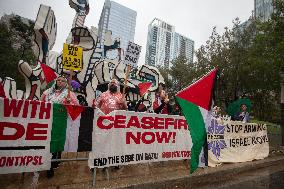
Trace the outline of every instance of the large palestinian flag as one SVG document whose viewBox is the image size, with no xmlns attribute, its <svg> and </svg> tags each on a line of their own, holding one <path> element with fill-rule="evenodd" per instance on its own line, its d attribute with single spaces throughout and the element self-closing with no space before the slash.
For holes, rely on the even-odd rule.
<svg viewBox="0 0 284 189">
<path fill-rule="evenodd" d="M 200 161 L 200 155 L 202 151 L 203 146 L 206 145 L 206 124 L 207 120 L 210 116 L 210 111 L 212 99 L 212 94 L 214 86 L 216 76 L 217 72 L 217 69 L 214 69 L 206 75 L 183 90 L 178 92 L 176 95 L 176 99 L 179 104 L 186 119 L 188 123 L 192 139 L 193 145 L 191 151 L 191 174 L 195 171 L 201 162 Z"/>
<path fill-rule="evenodd" d="M 92 150 L 92 133 L 93 127 L 94 109 L 90 107 L 76 106 L 71 105 L 53 104 L 53 116 L 52 121 L 51 142 L 50 151 L 53 152 L 65 151 L 69 152 L 90 151 Z"/>
</svg>

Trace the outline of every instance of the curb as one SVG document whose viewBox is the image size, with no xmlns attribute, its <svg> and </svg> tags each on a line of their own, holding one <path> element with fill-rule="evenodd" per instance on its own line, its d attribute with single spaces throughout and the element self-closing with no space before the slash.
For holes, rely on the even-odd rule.
<svg viewBox="0 0 284 189">
<path fill-rule="evenodd" d="M 284 163 L 284 155 L 279 155 L 274 157 L 269 157 L 266 159 L 249 162 L 229 164 L 225 164 L 221 166 L 214 168 L 206 168 L 197 170 L 193 175 L 186 175 L 182 177 L 173 178 L 169 179 L 162 179 L 155 181 L 140 183 L 123 187 L 118 188 L 125 189 L 138 189 L 142 188 L 144 189 L 167 188 L 179 188 L 178 185 L 183 186 L 182 188 L 196 187 L 200 187 L 208 185 L 214 185 L 221 182 L 225 182 L 242 173 L 256 170 L 271 166 L 279 165 Z"/>
</svg>

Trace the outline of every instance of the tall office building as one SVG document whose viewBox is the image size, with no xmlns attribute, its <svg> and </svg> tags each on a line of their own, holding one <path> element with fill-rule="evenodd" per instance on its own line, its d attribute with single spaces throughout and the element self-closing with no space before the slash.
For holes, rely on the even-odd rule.
<svg viewBox="0 0 284 189">
<path fill-rule="evenodd" d="M 163 21 L 156 18 L 149 24 L 148 29 L 148 34 L 146 52 L 146 59 L 145 57 L 146 64 L 154 66 L 164 66 L 168 67 L 170 62 L 173 58 L 173 52 L 174 36 L 175 32 L 174 30 L 174 26 L 170 25 Z"/>
<path fill-rule="evenodd" d="M 272 12 L 273 14 L 274 9 L 272 5 L 273 0 L 254 0 L 254 9 L 255 17 L 261 20 L 262 21 L 268 21 L 271 17 Z M 284 3 L 284 0 L 282 0 L 283 1 Z"/>
<path fill-rule="evenodd" d="M 112 32 L 113 41 L 116 38 L 120 38 L 121 43 L 120 47 L 126 50 L 129 41 L 134 41 L 134 39 L 136 23 L 137 12 L 113 1 L 107 0 L 105 0 L 104 6 L 101 14 L 98 26 L 98 34 L 102 44 L 104 43 L 105 35 L 106 31 L 109 30 Z"/>
<path fill-rule="evenodd" d="M 171 61 L 175 58 L 179 56 L 184 56 L 188 58 L 188 62 L 192 62 L 193 60 L 194 42 L 188 38 L 185 37 L 175 32 L 175 27 L 159 19 L 155 18 L 148 26 L 148 33 L 146 51 L 146 55 L 145 60 L 147 65 L 169 67 L 171 67 Z"/>
<path fill-rule="evenodd" d="M 254 0 L 254 9 L 255 17 L 261 20 L 262 21 L 267 21 L 270 17 L 273 12 L 272 0 Z"/>
<path fill-rule="evenodd" d="M 193 63 L 194 44 L 194 41 L 178 33 L 175 33 L 174 44 L 174 59 L 180 56 L 181 56 L 185 57 L 188 61 L 189 63 Z"/>
</svg>

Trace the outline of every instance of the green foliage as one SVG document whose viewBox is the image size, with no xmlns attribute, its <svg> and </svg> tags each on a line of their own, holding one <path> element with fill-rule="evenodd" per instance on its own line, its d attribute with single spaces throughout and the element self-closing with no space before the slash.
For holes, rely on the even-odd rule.
<svg viewBox="0 0 284 189">
<path fill-rule="evenodd" d="M 173 83 L 170 77 L 170 70 L 168 68 L 164 67 L 158 67 L 158 68 L 164 79 L 165 83 L 165 84 L 167 87 L 169 91 L 170 92 L 171 92 L 173 85 Z"/>
<path fill-rule="evenodd" d="M 183 57 L 179 57 L 171 62 L 173 65 L 169 71 L 170 75 L 172 76 L 173 88 L 174 91 L 178 91 L 182 89 L 187 86 L 187 85 L 190 80 L 190 78 L 188 77 L 190 74 L 191 69 L 189 68 L 189 64 L 186 63 L 187 60 Z"/>
<path fill-rule="evenodd" d="M 268 134 L 279 134 L 277 135 L 281 134 L 281 127 L 280 125 L 269 122 L 256 120 L 254 120 L 256 119 L 252 120 L 252 122 L 262 124 L 266 124 L 267 128 Z"/>
<path fill-rule="evenodd" d="M 33 32 L 34 24 L 33 22 L 29 20 L 28 23 L 28 24 L 22 21 L 20 16 L 17 15 L 10 20 L 11 28 L 11 34 L 13 38 L 14 42 L 20 44 L 20 48 L 16 50 L 18 50 L 18 52 L 21 52 L 21 59 L 26 60 L 24 61 L 34 62 L 35 60 L 35 58 L 31 48 L 32 48 L 33 38 Z"/>
<path fill-rule="evenodd" d="M 10 20 L 10 24 L 9 28 L 5 23 L 0 23 L 0 63 L 1 61 L 0 68 L 0 76 L 2 79 L 6 77 L 10 77 L 14 79 L 17 83 L 17 88 L 23 90 L 25 89 L 24 80 L 23 76 L 19 73 L 18 68 L 18 63 L 21 59 L 30 62 L 35 62 L 35 57 L 31 48 L 32 44 L 33 25 L 30 21 L 29 25 L 23 23 L 19 16 L 16 16 Z"/>
<path fill-rule="evenodd" d="M 158 68 L 161 74 L 163 75 L 165 82 L 167 90 L 172 96 L 178 91 L 179 91 L 188 86 L 188 83 L 190 83 L 198 76 L 196 73 L 194 64 L 188 64 L 186 58 L 181 56 L 182 57 L 178 57 L 171 62 L 173 65 L 170 69 L 165 67 L 160 67 Z"/>
<path fill-rule="evenodd" d="M 273 122 L 280 122 L 280 80 L 279 71 L 284 71 L 284 16 L 284 1 L 275 1 L 273 5 L 276 10 L 269 21 L 261 23 L 260 21 L 253 19 L 248 20 L 245 24 L 241 24 L 238 18 L 233 21 L 234 25 L 232 29 L 225 28 L 224 34 L 219 34 L 214 27 L 211 35 L 206 44 L 201 46 L 195 53 L 198 62 L 191 64 L 186 64 L 186 60 L 181 57 L 173 61 L 173 65 L 168 72 L 172 77 L 173 84 L 172 89 L 175 93 L 188 85 L 215 67 L 219 68 L 219 73 L 216 85 L 215 95 L 215 103 L 225 109 L 229 103 L 243 96 L 250 98 L 252 102 L 252 113 L 258 120 L 265 120 Z"/>
</svg>

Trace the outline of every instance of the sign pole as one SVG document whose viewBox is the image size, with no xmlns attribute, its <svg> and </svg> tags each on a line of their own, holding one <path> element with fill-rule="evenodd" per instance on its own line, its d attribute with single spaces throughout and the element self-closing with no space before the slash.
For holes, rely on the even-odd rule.
<svg viewBox="0 0 284 189">
<path fill-rule="evenodd" d="M 128 81 L 128 79 L 131 67 L 128 65 L 127 67 L 125 79 L 124 84 L 123 93 L 123 97 L 125 97 L 125 92 Z"/>
<path fill-rule="evenodd" d="M 71 84 L 73 74 L 73 70 L 70 70 L 70 73 L 68 83 L 68 98 L 70 98 Z"/>
<path fill-rule="evenodd" d="M 94 168 L 93 171 L 94 171 L 93 174 L 93 179 L 92 186 L 95 186 L 96 184 L 96 168 Z"/>
</svg>

